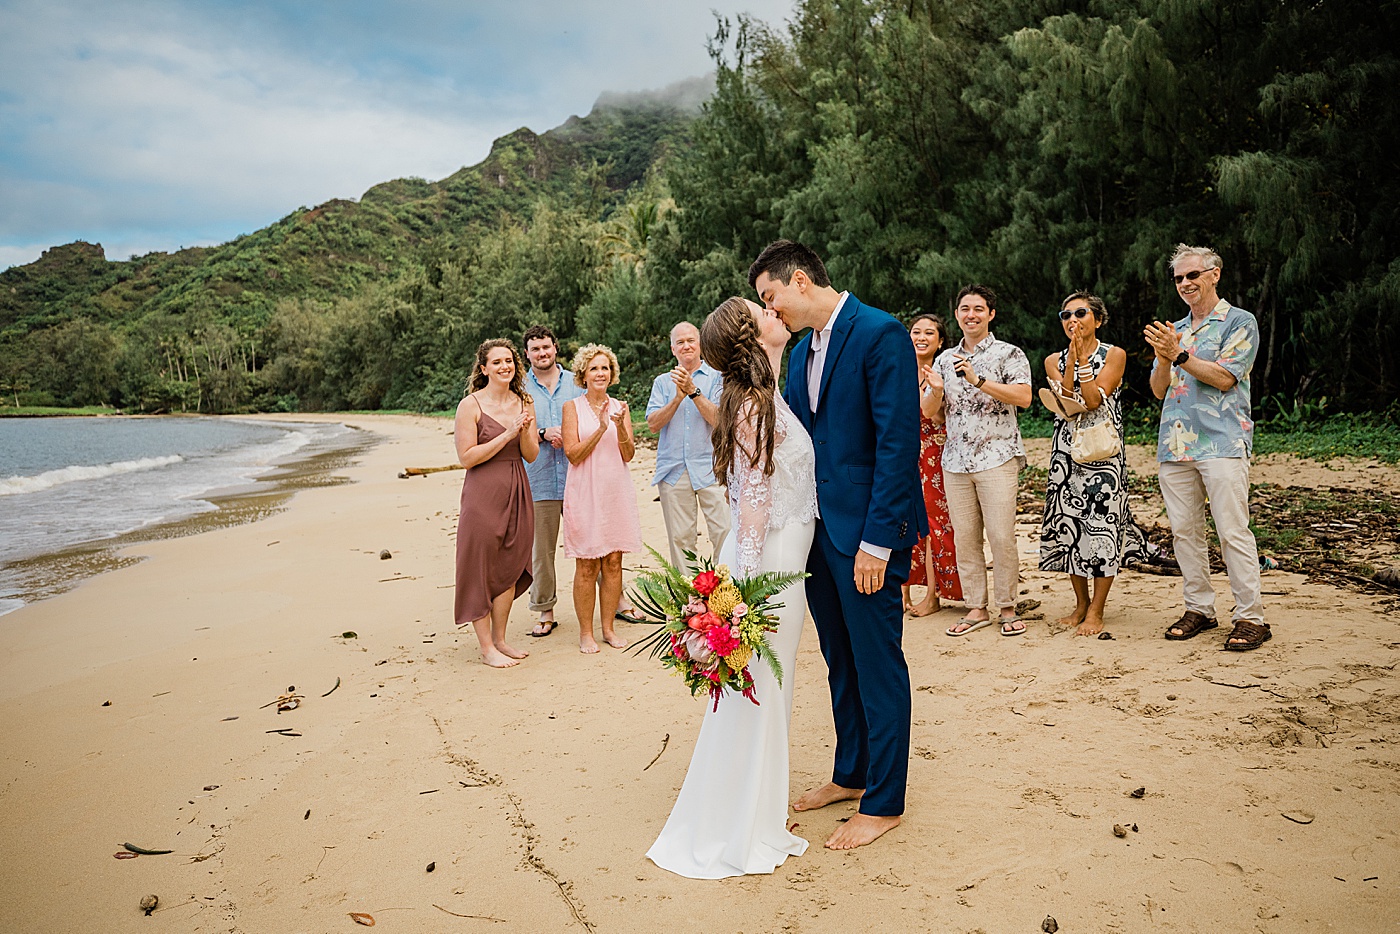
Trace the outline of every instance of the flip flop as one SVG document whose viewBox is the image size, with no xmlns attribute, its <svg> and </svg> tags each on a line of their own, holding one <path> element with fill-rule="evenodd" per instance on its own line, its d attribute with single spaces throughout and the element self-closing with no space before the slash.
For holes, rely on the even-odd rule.
<svg viewBox="0 0 1400 934">
<path fill-rule="evenodd" d="M 622 611 L 615 612 L 615 620 L 632 623 L 647 622 L 648 618 L 644 614 L 640 614 L 634 607 L 633 612 L 629 613 Z"/>
<path fill-rule="evenodd" d="M 1019 636 L 1025 634 L 1026 630 L 1025 624 L 1021 617 L 1017 616 L 1011 617 L 999 617 L 1000 629 L 1000 634 L 1007 637 L 1012 636 Z M 1022 624 L 1020 629 L 1007 629 L 1008 624 L 1019 622 Z"/>
<path fill-rule="evenodd" d="M 548 627 L 541 631 L 533 631 L 528 635 L 538 638 L 550 635 L 558 626 L 558 622 L 554 620 L 539 620 L 536 625 L 535 630 L 539 630 L 542 627 Z"/>
<path fill-rule="evenodd" d="M 1039 397 L 1043 404 L 1055 414 L 1065 418 L 1070 418 L 1087 412 L 1087 407 L 1075 399 L 1066 397 L 1047 387 L 1039 390 Z"/>
<path fill-rule="evenodd" d="M 995 620 L 990 618 L 983 620 L 977 620 L 967 617 L 963 617 L 957 621 L 954 625 L 945 631 L 947 635 L 955 637 L 960 637 L 968 635 L 980 629 L 985 628 L 994 624 Z M 964 624 L 968 625 L 968 628 L 960 632 L 955 631 L 956 627 Z"/>
</svg>

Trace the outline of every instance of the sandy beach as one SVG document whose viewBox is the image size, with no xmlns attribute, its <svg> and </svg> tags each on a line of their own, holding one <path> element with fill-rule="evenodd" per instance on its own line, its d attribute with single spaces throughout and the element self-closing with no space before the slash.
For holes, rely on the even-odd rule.
<svg viewBox="0 0 1400 934">
<path fill-rule="evenodd" d="M 903 825 L 869 848 L 838 854 L 820 846 L 849 805 L 792 817 L 813 848 L 770 875 L 703 883 L 670 876 L 643 858 L 679 789 L 704 709 L 653 661 L 612 650 L 580 656 L 569 591 L 573 563 L 560 556 L 561 626 L 550 638 L 530 639 L 527 600 L 516 602 L 510 640 L 532 656 L 503 672 L 481 666 L 473 637 L 452 625 L 453 541 L 461 473 L 398 479 L 401 468 L 452 463 L 451 422 L 405 416 L 350 417 L 383 440 L 338 473 L 352 482 L 300 490 L 282 511 L 260 521 L 125 549 L 142 560 L 0 618 L 0 932 L 352 932 L 362 911 L 384 932 L 821 932 L 826 931 L 1035 932 L 1052 915 L 1062 932 L 1370 932 L 1400 927 L 1400 621 L 1374 598 L 1272 570 L 1263 579 L 1274 639 L 1256 653 L 1221 652 L 1226 626 L 1183 644 L 1160 638 L 1180 612 L 1179 579 L 1126 572 L 1113 589 L 1107 621 L 1113 641 L 1081 638 L 1051 622 L 1074 605 L 1066 579 L 1036 571 L 1036 525 L 1019 523 L 1024 598 L 1041 602 L 1024 638 L 945 636 L 959 609 L 906 623 L 905 646 L 915 688 L 908 812 Z M 792 795 L 829 778 L 832 735 L 824 668 L 810 619 L 795 669 Z M 1318 465 L 1275 454 L 1259 462 L 1253 481 L 1400 490 L 1400 470 L 1380 465 Z M 646 540 L 661 548 L 665 538 L 644 449 L 632 467 Z M 272 702 L 289 690 L 305 696 L 298 709 L 278 715 Z M 172 854 L 114 859 L 126 842 Z M 1151 451 L 1133 449 L 1131 467 L 1152 476 Z M 1032 464 L 1045 464 L 1048 441 L 1029 443 Z M 1228 619 L 1229 589 L 1217 578 L 1218 612 Z M 149 918 L 137 906 L 147 893 L 161 900 Z M 618 625 L 625 638 L 645 635 L 644 626 Z"/>
</svg>

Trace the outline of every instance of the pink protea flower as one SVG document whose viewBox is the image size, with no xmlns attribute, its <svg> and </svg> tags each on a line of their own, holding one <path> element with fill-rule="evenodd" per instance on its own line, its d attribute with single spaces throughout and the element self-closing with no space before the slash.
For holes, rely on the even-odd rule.
<svg viewBox="0 0 1400 934">
<path fill-rule="evenodd" d="M 717 661 L 717 657 L 708 645 L 706 633 L 697 631 L 688 632 L 681 640 L 682 647 L 692 661 L 701 668 L 711 664 Z"/>
</svg>

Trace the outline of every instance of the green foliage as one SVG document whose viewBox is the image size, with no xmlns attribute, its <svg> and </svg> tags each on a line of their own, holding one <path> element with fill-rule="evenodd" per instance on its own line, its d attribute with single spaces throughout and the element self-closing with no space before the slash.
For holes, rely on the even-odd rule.
<svg viewBox="0 0 1400 934">
<path fill-rule="evenodd" d="M 1038 360 L 1064 343 L 1053 311 L 1067 292 L 1087 288 L 1105 298 L 1111 314 L 1102 336 L 1127 349 L 1128 440 L 1152 443 L 1157 433 L 1142 326 L 1185 314 L 1164 267 L 1174 242 L 1212 244 L 1224 258 L 1221 294 L 1257 315 L 1262 337 L 1251 385 L 1260 404 L 1260 439 L 1329 436 L 1310 449 L 1390 450 L 1385 419 L 1335 429 L 1331 413 L 1379 410 L 1400 394 L 1400 95 L 1400 5 L 1254 0 L 1209 5 L 1192 0 L 798 0 L 784 29 L 746 18 L 719 21 L 710 45 L 717 87 L 698 118 L 658 104 L 601 107 L 542 135 L 523 128 L 497 140 L 485 161 L 438 181 L 404 178 L 374 186 L 359 199 L 304 208 L 231 243 L 110 263 L 89 243 L 56 247 L 35 263 L 0 273 L 0 388 L 23 403 L 107 403 L 144 411 L 357 408 L 451 409 L 463 390 L 479 341 L 548 323 L 568 351 L 590 340 L 613 345 L 623 365 L 622 395 L 639 404 L 653 376 L 669 365 L 667 330 L 682 318 L 698 322 L 727 296 L 749 294 L 745 269 L 762 246 L 780 235 L 804 240 L 824 256 L 836 284 L 897 315 L 947 308 L 960 285 L 980 280 L 1001 293 L 994 331 Z M 1049 433 L 1040 413 L 1026 413 L 1026 434 Z"/>
</svg>

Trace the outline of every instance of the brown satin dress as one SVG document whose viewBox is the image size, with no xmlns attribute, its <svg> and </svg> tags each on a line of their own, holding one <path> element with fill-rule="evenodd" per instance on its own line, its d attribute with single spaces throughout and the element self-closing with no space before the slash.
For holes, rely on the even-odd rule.
<svg viewBox="0 0 1400 934">
<path fill-rule="evenodd" d="M 518 439 L 512 439 L 490 459 L 464 472 L 456 546 L 455 622 L 461 627 L 488 616 L 493 598 L 513 588 L 515 598 L 530 588 L 534 527 L 533 501 Z M 478 443 L 488 442 L 505 432 L 505 428 L 483 411 L 477 423 Z"/>
</svg>

